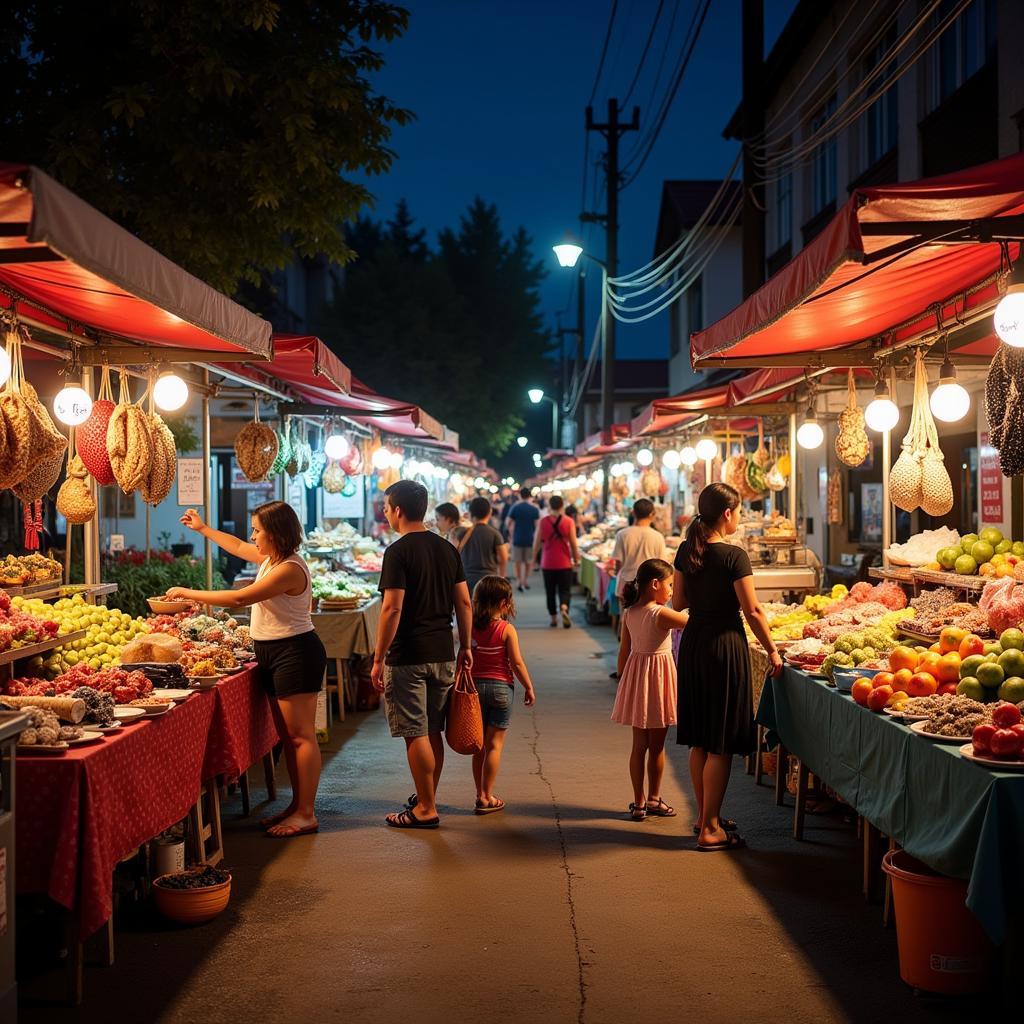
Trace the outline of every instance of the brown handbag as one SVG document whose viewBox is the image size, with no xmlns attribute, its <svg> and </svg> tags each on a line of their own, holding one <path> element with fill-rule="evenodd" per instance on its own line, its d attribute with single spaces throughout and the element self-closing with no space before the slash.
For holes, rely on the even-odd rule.
<svg viewBox="0 0 1024 1024">
<path fill-rule="evenodd" d="M 458 672 L 454 686 L 450 694 L 446 726 L 446 740 L 451 750 L 464 755 L 470 755 L 480 752 L 483 748 L 483 724 L 479 698 L 471 673 L 468 669 L 462 668 Z"/>
</svg>

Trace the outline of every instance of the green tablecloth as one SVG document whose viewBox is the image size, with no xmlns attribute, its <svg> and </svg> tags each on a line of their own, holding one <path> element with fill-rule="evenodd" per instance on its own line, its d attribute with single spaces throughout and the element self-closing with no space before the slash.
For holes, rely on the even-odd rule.
<svg viewBox="0 0 1024 1024">
<path fill-rule="evenodd" d="M 598 568 L 596 560 L 584 554 L 581 554 L 578 576 L 580 586 L 591 595 L 597 596 L 598 580 Z"/>
<path fill-rule="evenodd" d="M 996 943 L 1004 941 L 1012 918 L 1015 932 L 1024 922 L 1024 773 L 992 771 L 961 758 L 956 744 L 939 743 L 919 736 L 886 715 L 871 713 L 829 685 L 788 667 L 778 679 L 767 681 L 757 713 L 757 721 L 877 828 L 894 839 L 913 856 L 945 875 L 969 879 L 967 904 Z"/>
</svg>

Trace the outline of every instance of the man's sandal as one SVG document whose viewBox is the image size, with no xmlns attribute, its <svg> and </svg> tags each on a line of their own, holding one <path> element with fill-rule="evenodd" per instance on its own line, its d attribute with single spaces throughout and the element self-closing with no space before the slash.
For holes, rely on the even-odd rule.
<svg viewBox="0 0 1024 1024">
<path fill-rule="evenodd" d="M 418 795 L 414 792 L 407 800 L 404 805 L 406 809 L 410 809 L 416 806 L 418 802 Z"/>
<path fill-rule="evenodd" d="M 411 829 L 435 829 L 439 827 L 440 821 L 439 815 L 428 819 L 420 819 L 416 817 L 411 808 L 407 808 L 385 817 L 386 824 L 394 828 Z"/>
<path fill-rule="evenodd" d="M 676 815 L 675 809 L 666 803 L 660 796 L 657 800 L 647 800 L 646 810 L 649 815 L 660 817 L 672 817 Z"/>
<path fill-rule="evenodd" d="M 629 803 L 629 810 L 633 821 L 641 821 L 645 820 L 647 812 L 646 806 L 640 806 L 634 803 Z"/>
<path fill-rule="evenodd" d="M 734 833 L 738 831 L 738 826 L 735 820 L 723 818 L 719 820 L 721 826 L 727 833 Z M 701 831 L 699 825 L 693 825 L 693 834 L 699 836 Z"/>
</svg>

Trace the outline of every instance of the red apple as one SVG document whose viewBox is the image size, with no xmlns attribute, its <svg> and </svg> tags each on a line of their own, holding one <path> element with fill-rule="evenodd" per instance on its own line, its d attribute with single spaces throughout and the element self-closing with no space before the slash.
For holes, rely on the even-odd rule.
<svg viewBox="0 0 1024 1024">
<path fill-rule="evenodd" d="M 990 740 L 990 748 L 994 757 L 1007 760 L 1016 759 L 1021 753 L 1021 738 L 1011 729 L 997 729 Z"/>
<path fill-rule="evenodd" d="M 995 725 L 984 723 L 975 727 L 972 734 L 972 743 L 975 755 L 988 756 L 991 752 L 991 740 L 996 731 Z"/>
<path fill-rule="evenodd" d="M 1001 701 L 994 708 L 992 714 L 992 719 L 995 726 L 1001 729 L 1010 729 L 1011 727 L 1020 723 L 1022 719 L 1021 713 L 1017 705 L 1006 701 Z"/>
<path fill-rule="evenodd" d="M 937 692 L 940 695 L 951 695 L 955 696 L 957 692 L 957 683 L 945 683 L 940 686 Z"/>
<path fill-rule="evenodd" d="M 881 710 L 886 707 L 894 692 L 892 686 L 884 685 L 873 689 L 867 697 L 867 705 L 869 709 L 876 712 Z"/>
</svg>

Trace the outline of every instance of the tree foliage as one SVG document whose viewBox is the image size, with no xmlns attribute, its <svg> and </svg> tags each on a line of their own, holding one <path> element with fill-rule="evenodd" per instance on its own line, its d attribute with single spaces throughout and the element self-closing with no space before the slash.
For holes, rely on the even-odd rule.
<svg viewBox="0 0 1024 1024">
<path fill-rule="evenodd" d="M 394 156 L 387 145 L 393 126 L 405 124 L 412 115 L 373 91 L 366 77 L 383 65 L 374 44 L 393 40 L 407 27 L 407 11 L 380 0 L 108 0 L 101 4 L 67 0 L 11 0 L 0 29 L 5 95 L 0 115 L 6 157 L 36 164 L 171 258 L 219 289 L 233 294 L 241 280 L 259 282 L 260 272 L 283 267 L 295 257 L 323 254 L 340 263 L 351 257 L 342 229 L 370 199 L 370 192 L 353 177 L 387 172 Z"/>
<path fill-rule="evenodd" d="M 477 198 L 469 207 L 457 230 L 442 230 L 436 251 L 429 248 L 403 201 L 386 225 L 362 217 L 350 230 L 350 242 L 360 258 L 349 267 L 331 313 L 327 338 L 359 377 L 386 390 L 388 394 L 419 405 L 460 433 L 462 444 L 482 454 L 501 455 L 516 436 L 527 388 L 551 377 L 546 355 L 550 342 L 542 324 L 537 290 L 545 271 L 533 255 L 530 237 L 520 228 L 510 239 L 503 233 L 496 207 Z"/>
</svg>

